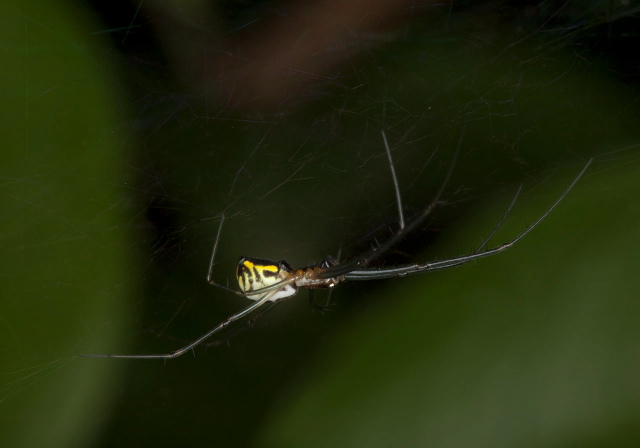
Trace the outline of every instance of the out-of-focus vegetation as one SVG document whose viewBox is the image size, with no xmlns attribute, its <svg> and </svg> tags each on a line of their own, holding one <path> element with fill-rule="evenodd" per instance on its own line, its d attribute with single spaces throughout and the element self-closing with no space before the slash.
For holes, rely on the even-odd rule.
<svg viewBox="0 0 640 448">
<path fill-rule="evenodd" d="M 238 446 L 629 447 L 638 445 L 638 286 L 639 194 L 638 67 L 632 6 L 541 3 L 518 9 L 509 4 L 410 5 L 385 1 L 349 10 L 351 2 L 306 6 L 271 3 L 144 2 L 108 7 L 101 4 L 23 2 L 3 5 L 3 97 L 5 148 L 1 157 L 3 299 L 0 308 L 0 446 Z M 378 263 L 385 265 L 440 259 L 474 251 L 500 219 L 519 183 L 524 191 L 490 247 L 510 239 L 538 217 L 555 200 L 590 157 L 596 158 L 588 172 L 549 218 L 510 251 L 454 269 L 404 279 L 341 285 L 332 292 L 332 312 L 311 312 L 304 291 L 232 338 L 169 362 L 73 359 L 79 353 L 170 351 L 196 337 L 248 303 L 207 285 L 205 277 L 220 212 L 226 215 L 216 266 L 216 279 L 233 281 L 234 264 L 241 254 L 289 260 L 294 266 L 308 264 L 339 252 L 344 260 L 384 239 L 397 224 L 392 185 L 379 131 L 385 128 L 393 153 L 408 220 L 427 205 L 441 184 L 459 139 L 462 147 L 441 205 L 431 220 Z"/>
</svg>

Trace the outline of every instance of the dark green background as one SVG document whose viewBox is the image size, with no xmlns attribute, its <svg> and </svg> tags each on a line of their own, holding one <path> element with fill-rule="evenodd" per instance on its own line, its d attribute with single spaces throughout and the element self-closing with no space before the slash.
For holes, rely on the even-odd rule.
<svg viewBox="0 0 640 448">
<path fill-rule="evenodd" d="M 74 3 L 33 2 L 7 3 L 1 7 L 3 146 L 0 169 L 2 298 L 0 304 L 0 446 L 274 446 L 589 447 L 638 446 L 640 406 L 639 248 L 640 196 L 637 78 L 623 76 L 607 49 L 634 33 L 618 30 L 619 20 L 604 21 L 598 7 L 572 24 L 581 33 L 517 33 L 509 26 L 495 27 L 501 46 L 482 45 L 469 11 L 442 10 L 442 23 L 433 30 L 411 21 L 353 60 L 357 75 L 314 85 L 317 96 L 284 105 L 277 113 L 231 109 L 213 93 L 185 93 L 178 83 L 126 58 L 112 43 L 99 16 Z M 171 351 L 247 304 L 206 284 L 205 277 L 220 212 L 226 212 L 216 276 L 231 281 L 238 255 L 270 257 L 305 265 L 342 250 L 343 258 L 356 254 L 396 225 L 392 186 L 379 132 L 385 128 L 393 151 L 408 218 L 428 203 L 442 181 L 459 137 L 464 137 L 458 162 L 435 219 L 390 255 L 387 264 L 443 258 L 473 251 L 501 217 L 520 181 L 525 190 L 494 243 L 506 241 L 543 213 L 591 157 L 596 157 L 589 171 L 551 216 L 509 252 L 455 269 L 397 280 L 342 285 L 333 292 L 333 312 L 311 312 L 304 292 L 267 315 L 254 327 L 224 343 L 169 362 L 73 359 L 79 353 Z"/>
</svg>

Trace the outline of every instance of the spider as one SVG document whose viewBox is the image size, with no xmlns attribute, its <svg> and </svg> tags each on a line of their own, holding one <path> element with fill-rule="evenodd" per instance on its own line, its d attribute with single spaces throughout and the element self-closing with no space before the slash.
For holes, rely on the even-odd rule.
<svg viewBox="0 0 640 448">
<path fill-rule="evenodd" d="M 451 176 L 462 141 L 461 134 L 452 162 L 443 182 L 431 203 L 409 224 L 405 223 L 399 187 L 388 143 L 383 130 L 382 135 L 388 159 L 395 191 L 399 220 L 399 228 L 389 239 L 376 247 L 350 261 L 342 263 L 331 257 L 316 265 L 295 269 L 286 261 L 279 261 L 250 257 L 241 257 L 237 266 L 236 275 L 240 290 L 236 290 L 215 282 L 213 278 L 214 261 L 225 217 L 222 214 L 213 248 L 207 280 L 212 285 L 252 300 L 252 304 L 232 315 L 198 338 L 183 347 L 169 353 L 129 355 L 125 354 L 83 354 L 78 356 L 88 358 L 165 359 L 176 358 L 193 349 L 234 322 L 248 315 L 269 302 L 273 304 L 295 296 L 300 288 L 312 289 L 329 289 L 345 281 L 364 281 L 400 277 L 459 266 L 468 262 L 500 253 L 511 247 L 523 238 L 551 213 L 554 208 L 563 200 L 586 171 L 593 159 L 589 160 L 579 173 L 555 202 L 539 217 L 512 240 L 490 249 L 484 249 L 509 214 L 517 199 L 522 187 L 520 186 L 503 216 L 490 235 L 475 252 L 445 260 L 423 263 L 409 264 L 385 268 L 376 268 L 368 267 L 372 261 L 390 249 L 425 220 L 437 205 Z"/>
</svg>

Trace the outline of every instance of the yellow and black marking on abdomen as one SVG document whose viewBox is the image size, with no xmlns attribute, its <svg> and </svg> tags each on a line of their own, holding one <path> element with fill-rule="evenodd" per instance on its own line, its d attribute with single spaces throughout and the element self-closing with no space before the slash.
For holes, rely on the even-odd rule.
<svg viewBox="0 0 640 448">
<path fill-rule="evenodd" d="M 262 289 L 271 286 L 288 278 L 293 269 L 286 261 L 277 262 L 273 260 L 249 257 L 241 257 L 239 261 L 236 274 L 240 290 L 245 293 Z M 269 300 L 274 301 L 295 295 L 298 287 L 294 284 L 289 284 L 284 286 L 273 295 Z M 252 300 L 258 300 L 271 291 L 245 296 Z"/>
</svg>

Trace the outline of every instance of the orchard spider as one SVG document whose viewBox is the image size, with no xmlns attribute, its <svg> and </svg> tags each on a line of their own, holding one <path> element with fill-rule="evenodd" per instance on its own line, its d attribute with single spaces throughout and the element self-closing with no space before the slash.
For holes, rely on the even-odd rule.
<svg viewBox="0 0 640 448">
<path fill-rule="evenodd" d="M 386 150 L 393 180 L 399 217 L 399 228 L 388 240 L 352 260 L 340 263 L 330 256 L 320 264 L 296 269 L 292 268 L 288 262 L 249 257 L 241 257 L 238 264 L 236 274 L 240 290 L 238 291 L 215 282 L 212 277 L 215 256 L 224 220 L 222 215 L 212 253 L 207 280 L 210 284 L 252 300 L 252 304 L 224 320 L 208 332 L 181 348 L 166 354 L 123 355 L 119 354 L 84 354 L 79 357 L 104 358 L 152 359 L 169 359 L 178 357 L 191 350 L 232 323 L 246 316 L 269 302 L 277 302 L 295 296 L 300 288 L 315 289 L 332 288 L 344 281 L 364 281 L 400 277 L 453 267 L 475 260 L 503 252 L 519 241 L 539 224 L 563 200 L 585 172 L 593 160 L 587 162 L 580 172 L 555 202 L 535 221 L 509 242 L 500 245 L 490 249 L 484 249 L 484 245 L 491 239 L 511 210 L 520 192 L 519 188 L 504 215 L 489 237 L 475 252 L 441 261 L 410 264 L 386 268 L 374 268 L 368 267 L 372 260 L 386 252 L 424 221 L 438 204 L 452 172 L 462 140 L 462 135 L 457 146 L 456 153 L 446 176 L 433 200 L 412 222 L 405 224 L 398 183 L 386 135 L 383 130 L 382 135 Z"/>
</svg>

